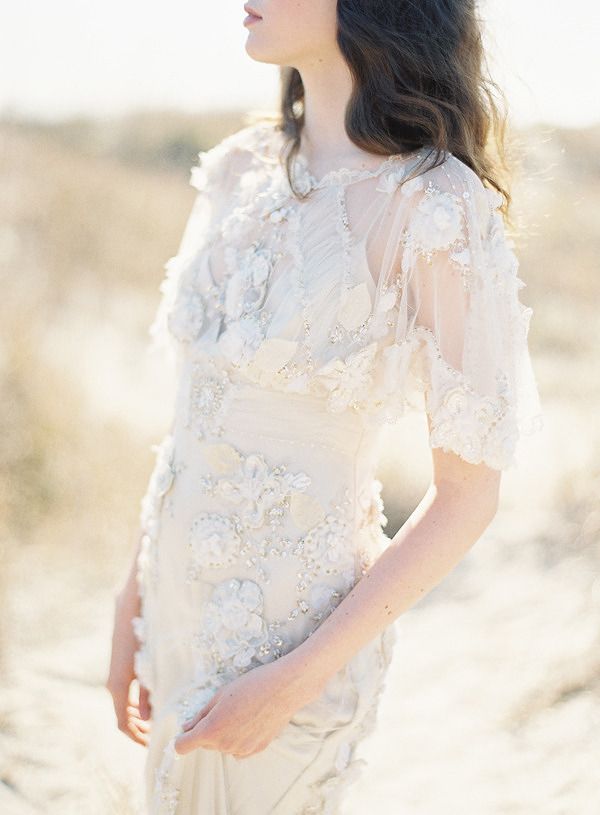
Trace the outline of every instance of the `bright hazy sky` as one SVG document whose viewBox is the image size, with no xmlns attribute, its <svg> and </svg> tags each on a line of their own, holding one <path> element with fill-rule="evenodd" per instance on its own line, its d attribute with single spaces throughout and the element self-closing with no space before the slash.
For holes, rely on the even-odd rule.
<svg viewBox="0 0 600 815">
<path fill-rule="evenodd" d="M 133 109 L 169 106 L 197 112 L 213 108 L 267 108 L 277 105 L 278 67 L 255 62 L 245 53 L 244 0 L 172 0 L 168 3 L 136 0 L 20 0 L 5 5 L 0 33 L 0 53 L 6 64 L 0 66 L 0 112 L 12 111 L 54 118 L 80 113 L 118 113 Z M 507 94 L 513 120 L 520 125 L 541 120 L 549 124 L 575 126 L 600 122 L 600 94 L 596 85 L 600 72 L 600 22 L 597 0 L 485 0 L 479 4 L 490 35 L 490 68 Z"/>
</svg>

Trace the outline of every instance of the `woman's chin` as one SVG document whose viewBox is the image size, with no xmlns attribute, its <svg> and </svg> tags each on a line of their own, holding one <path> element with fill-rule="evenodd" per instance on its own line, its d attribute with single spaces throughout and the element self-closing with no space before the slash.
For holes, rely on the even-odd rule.
<svg viewBox="0 0 600 815">
<path fill-rule="evenodd" d="M 246 52 L 250 58 L 258 62 L 262 62 L 270 64 L 283 65 L 289 64 L 285 61 L 285 56 L 273 50 L 266 48 L 259 42 L 259 38 L 251 30 L 245 44 L 245 48 Z"/>
</svg>

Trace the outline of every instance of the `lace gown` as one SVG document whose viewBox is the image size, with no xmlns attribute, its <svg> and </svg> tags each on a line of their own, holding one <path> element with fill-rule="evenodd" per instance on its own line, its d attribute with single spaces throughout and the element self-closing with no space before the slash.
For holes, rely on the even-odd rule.
<svg viewBox="0 0 600 815">
<path fill-rule="evenodd" d="M 137 678 L 152 691 L 153 725 L 146 766 L 147 812 L 186 815 L 303 815 L 337 812 L 340 796 L 365 761 L 355 756 L 356 745 L 374 727 L 377 705 L 396 639 L 392 623 L 330 680 L 322 696 L 300 710 L 266 750 L 243 759 L 201 748 L 181 758 L 174 752 L 174 738 L 184 720 L 205 705 L 217 688 L 245 671 L 282 656 L 301 643 L 340 602 L 387 546 L 380 482 L 374 476 L 383 427 L 413 409 L 427 411 L 431 444 L 500 469 L 514 465 L 517 438 L 543 425 L 526 341 L 531 311 L 519 302 L 518 263 L 504 233 L 498 195 L 486 189 L 475 174 L 450 153 L 442 165 L 408 178 L 427 151 L 384 158 L 374 170 L 337 169 L 316 180 L 301 157 L 293 165 L 298 187 L 310 193 L 304 201 L 293 198 L 278 153 L 284 136 L 269 122 L 246 126 L 200 156 L 190 182 L 198 191 L 177 255 L 167 262 L 160 304 L 151 329 L 154 347 L 163 345 L 175 365 L 177 381 L 171 429 L 156 448 L 156 463 L 141 505 L 142 547 L 137 563 L 142 609 L 135 621 Z"/>
</svg>

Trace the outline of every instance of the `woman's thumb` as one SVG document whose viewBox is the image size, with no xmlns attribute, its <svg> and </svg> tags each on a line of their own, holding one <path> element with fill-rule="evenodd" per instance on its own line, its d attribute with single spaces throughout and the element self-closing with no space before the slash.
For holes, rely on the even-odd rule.
<svg viewBox="0 0 600 815">
<path fill-rule="evenodd" d="M 139 696 L 139 705 L 140 717 L 144 720 L 148 720 L 151 716 L 151 712 L 150 695 L 148 689 L 145 687 L 140 685 Z"/>
<path fill-rule="evenodd" d="M 190 719 L 184 722 L 182 728 L 185 732 L 193 728 L 212 708 L 216 704 L 219 693 L 218 690 L 205 705 Z"/>
</svg>

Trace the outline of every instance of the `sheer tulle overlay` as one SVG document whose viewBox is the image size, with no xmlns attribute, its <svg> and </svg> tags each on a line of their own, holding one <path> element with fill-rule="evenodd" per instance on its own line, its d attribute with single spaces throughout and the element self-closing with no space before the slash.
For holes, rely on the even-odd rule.
<svg viewBox="0 0 600 815">
<path fill-rule="evenodd" d="M 448 153 L 440 166 L 418 172 L 427 157 L 426 149 L 385 158 L 373 169 L 336 169 L 317 180 L 301 156 L 293 164 L 295 181 L 310 194 L 303 201 L 293 198 L 279 154 L 283 137 L 272 124 L 249 125 L 200 155 L 190 181 L 198 192 L 177 254 L 167 262 L 157 314 L 151 327 L 152 349 L 163 348 L 177 371 L 172 427 L 156 449 L 156 464 L 141 506 L 142 548 L 137 567 L 142 609 L 136 621 L 138 678 L 151 690 L 154 722 L 146 769 L 148 813 L 191 815 L 307 815 L 336 812 L 340 797 L 365 761 L 355 756 L 356 745 L 372 728 L 395 641 L 393 624 L 365 647 L 329 683 L 321 697 L 300 710 L 265 751 L 244 759 L 201 748 L 181 758 L 172 745 L 182 722 L 206 704 L 215 690 L 241 673 L 284 655 L 301 643 L 339 603 L 388 545 L 380 483 L 374 475 L 383 428 L 412 410 L 427 411 L 431 445 L 501 470 L 515 465 L 518 438 L 542 427 L 539 399 L 526 341 L 532 311 L 519 301 L 518 263 L 504 232 L 498 199 L 467 166 Z"/>
</svg>

